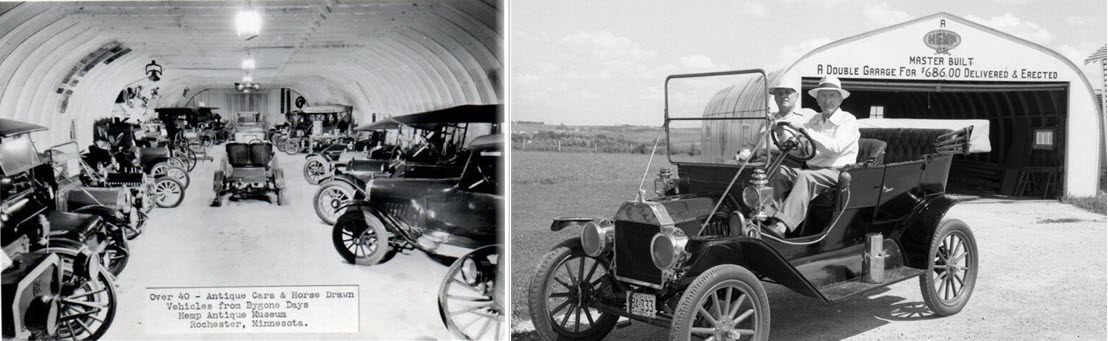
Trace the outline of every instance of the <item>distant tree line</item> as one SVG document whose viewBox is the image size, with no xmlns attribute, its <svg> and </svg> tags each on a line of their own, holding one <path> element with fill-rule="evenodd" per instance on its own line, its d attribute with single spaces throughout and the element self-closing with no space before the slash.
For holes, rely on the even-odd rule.
<svg viewBox="0 0 1108 341">
<path fill-rule="evenodd" d="M 539 151 L 576 152 L 650 154 L 654 147 L 653 143 L 635 142 L 620 136 L 608 136 L 604 134 L 588 135 L 570 132 L 543 131 L 532 134 L 512 134 L 512 145 L 514 150 Z M 674 146 L 673 154 L 699 155 L 701 151 L 698 145 L 694 143 L 684 146 Z M 658 153 L 666 153 L 666 139 L 663 135 L 658 147 Z"/>
</svg>

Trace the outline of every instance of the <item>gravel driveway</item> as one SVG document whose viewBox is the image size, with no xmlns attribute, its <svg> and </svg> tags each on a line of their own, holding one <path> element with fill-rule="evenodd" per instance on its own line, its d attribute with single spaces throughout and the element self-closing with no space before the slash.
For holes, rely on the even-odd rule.
<svg viewBox="0 0 1108 341">
<path fill-rule="evenodd" d="M 1055 201 L 983 199 L 957 205 L 948 213 L 947 218 L 958 218 L 968 223 L 975 234 L 980 250 L 978 282 L 970 302 L 960 314 L 944 318 L 935 318 L 923 304 L 917 280 L 904 281 L 863 297 L 857 297 L 833 304 L 826 304 L 772 284 L 766 284 L 772 311 L 772 339 L 789 340 L 886 340 L 897 339 L 1018 340 L 1089 339 L 1102 340 L 1106 338 L 1106 249 L 1106 217 Z M 664 338 L 663 328 L 636 322 L 630 326 L 611 332 L 608 339 L 659 340 Z M 513 339 L 537 339 L 530 322 L 513 323 Z"/>
</svg>

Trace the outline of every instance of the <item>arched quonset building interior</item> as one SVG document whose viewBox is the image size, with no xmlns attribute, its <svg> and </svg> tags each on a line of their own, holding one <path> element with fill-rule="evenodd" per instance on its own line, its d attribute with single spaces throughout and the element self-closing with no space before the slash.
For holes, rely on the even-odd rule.
<svg viewBox="0 0 1108 341">
<path fill-rule="evenodd" d="M 129 2 L 0 3 L 0 117 L 42 124 L 51 130 L 33 136 L 39 145 L 58 143 L 76 137 L 82 146 L 90 143 L 92 123 L 96 118 L 150 112 L 155 108 L 205 105 L 221 108 L 222 112 L 258 111 L 272 115 L 270 122 L 279 122 L 280 113 L 290 108 L 297 97 L 304 97 L 309 105 L 339 104 L 352 105 L 356 121 L 467 104 L 497 104 L 502 102 L 502 34 L 499 27 L 503 13 L 499 1 L 292 1 L 270 2 L 213 1 Z M 235 13 L 247 6 L 261 13 L 261 33 L 250 40 L 236 32 Z M 262 89 L 248 93 L 235 90 L 234 82 L 243 82 L 247 73 Z M 159 81 L 151 82 L 144 71 L 153 60 L 164 69 Z M 121 105 L 115 105 L 122 91 L 134 94 Z M 253 58 L 255 68 L 244 72 L 243 59 Z"/>
<path fill-rule="evenodd" d="M 832 42 L 806 54 L 786 68 L 769 72 L 771 83 L 778 77 L 797 77 L 803 88 L 801 105 L 818 111 L 819 107 L 807 93 L 825 75 L 837 76 L 852 94 L 841 107 L 860 119 L 872 117 L 926 119 L 988 120 L 991 152 L 957 155 L 951 171 L 950 190 L 984 194 L 1057 196 L 1062 195 L 1095 196 L 1101 176 L 1105 123 L 1092 87 L 1079 68 L 1063 56 L 1047 48 L 947 13 L 932 15 Z M 764 91 L 760 80 L 720 91 L 705 114 L 743 111 L 738 107 L 759 106 Z M 1021 174 L 1026 174 L 1030 182 L 1045 182 L 1052 171 L 1057 185 L 1049 192 L 1017 191 Z M 737 97 L 759 98 L 759 101 L 741 100 Z M 1044 183 L 1034 184 L 1045 191 Z"/>
</svg>

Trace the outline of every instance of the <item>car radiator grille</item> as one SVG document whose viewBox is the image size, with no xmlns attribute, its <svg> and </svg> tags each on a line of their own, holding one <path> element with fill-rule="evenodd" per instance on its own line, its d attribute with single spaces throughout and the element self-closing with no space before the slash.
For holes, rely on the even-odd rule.
<svg viewBox="0 0 1108 341">
<path fill-rule="evenodd" d="M 635 281 L 657 285 L 661 285 L 661 271 L 654 265 L 651 255 L 651 238 L 661 230 L 659 226 L 640 223 L 621 221 L 615 221 L 615 243 L 614 241 L 616 275 L 625 280 L 629 279 Z"/>
</svg>

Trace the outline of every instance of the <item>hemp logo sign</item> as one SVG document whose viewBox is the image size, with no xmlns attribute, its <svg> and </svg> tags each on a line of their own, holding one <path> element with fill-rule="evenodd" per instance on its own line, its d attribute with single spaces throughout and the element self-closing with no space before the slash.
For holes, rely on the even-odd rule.
<svg viewBox="0 0 1108 341">
<path fill-rule="evenodd" d="M 960 44 L 963 39 L 955 32 L 943 29 L 939 29 L 928 32 L 923 38 L 925 45 L 935 50 L 936 51 L 935 55 L 942 54 L 949 55 L 948 51 L 952 50 Z"/>
</svg>

